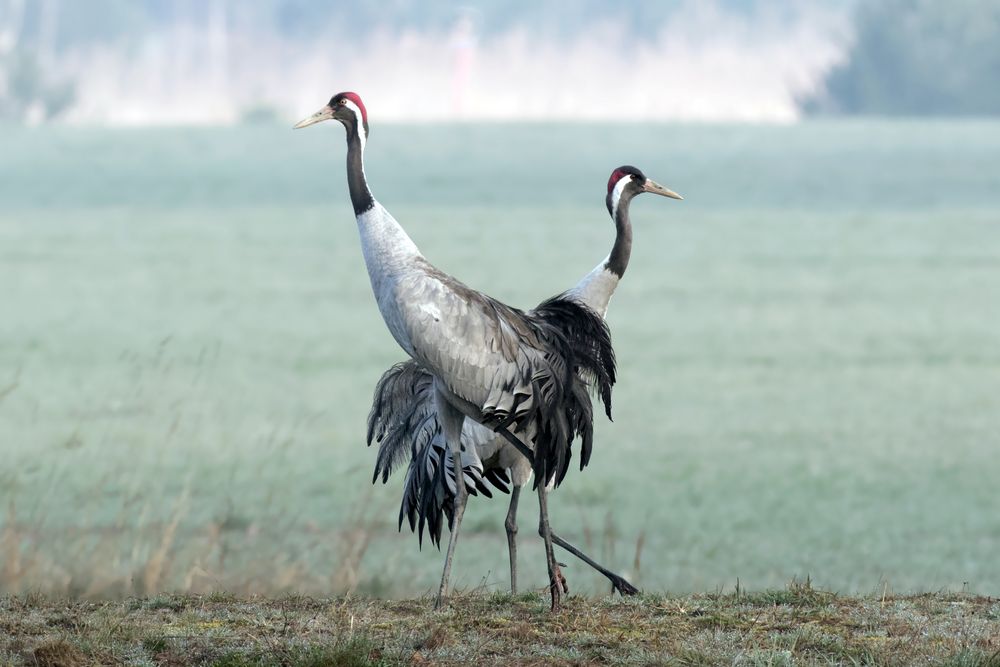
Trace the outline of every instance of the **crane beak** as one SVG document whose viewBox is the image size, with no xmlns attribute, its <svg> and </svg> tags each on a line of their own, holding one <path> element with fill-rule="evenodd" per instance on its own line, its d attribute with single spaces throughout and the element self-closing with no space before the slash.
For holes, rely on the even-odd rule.
<svg viewBox="0 0 1000 667">
<path fill-rule="evenodd" d="M 299 129 L 333 118 L 333 109 L 328 105 L 327 105 L 314 114 L 302 120 L 292 127 L 294 129 Z"/>
<path fill-rule="evenodd" d="M 683 197 L 677 193 L 659 184 L 652 180 L 647 178 L 643 187 L 643 191 L 652 193 L 678 200 L 683 200 Z"/>
</svg>

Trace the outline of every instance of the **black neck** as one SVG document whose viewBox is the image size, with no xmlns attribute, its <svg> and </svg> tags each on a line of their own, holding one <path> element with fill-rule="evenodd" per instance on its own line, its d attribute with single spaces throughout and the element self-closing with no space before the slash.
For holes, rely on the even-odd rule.
<svg viewBox="0 0 1000 667">
<path fill-rule="evenodd" d="M 368 187 L 363 168 L 363 148 L 357 123 L 346 124 L 348 149 L 347 154 L 347 173 L 350 195 L 355 214 L 358 215 L 374 207 L 374 200 Z"/>
<path fill-rule="evenodd" d="M 617 208 L 614 213 L 614 217 L 616 228 L 616 237 L 609 257 L 605 265 L 608 270 L 621 278 L 624 274 L 629 262 L 632 248 L 632 228 L 629 217 L 629 205 L 632 197 L 627 192 L 627 188 L 620 196 Z"/>
</svg>

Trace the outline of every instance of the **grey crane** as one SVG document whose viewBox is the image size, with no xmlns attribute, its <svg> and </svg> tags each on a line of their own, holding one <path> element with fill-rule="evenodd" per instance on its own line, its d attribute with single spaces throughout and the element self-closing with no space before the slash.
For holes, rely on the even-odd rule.
<svg viewBox="0 0 1000 667">
<path fill-rule="evenodd" d="M 560 607 L 559 570 L 555 560 L 549 528 L 546 495 L 548 481 L 565 476 L 573 441 L 579 437 L 584 458 L 589 455 L 593 437 L 591 386 L 602 397 L 608 416 L 615 370 L 610 335 L 602 317 L 573 299 L 555 296 L 527 314 L 460 283 L 428 262 L 400 225 L 372 195 L 364 173 L 363 154 L 369 132 L 366 108 L 357 93 L 345 92 L 333 96 L 325 107 L 294 126 L 300 128 L 333 119 L 345 126 L 347 138 L 347 180 L 368 274 L 380 313 L 395 340 L 411 358 L 430 374 L 437 418 L 455 467 L 461 466 L 461 433 L 467 417 L 495 430 L 528 459 L 536 476 L 553 609 Z M 468 493 L 460 470 L 456 470 L 453 528 L 448 546 L 436 607 L 445 599 L 454 552 Z"/>
<path fill-rule="evenodd" d="M 432 542 L 439 545 L 444 513 L 452 525 L 455 482 L 452 454 L 443 441 L 432 394 L 430 375 L 415 362 L 398 363 L 387 371 L 377 385 L 369 418 L 368 445 L 378 441 L 379 447 L 373 479 L 387 481 L 393 469 L 410 457 L 399 515 L 400 529 L 405 518 L 422 541 L 425 526 Z M 479 493 L 491 498 L 490 485 L 504 492 L 510 487 L 511 498 L 505 524 L 509 548 L 511 591 L 517 593 L 516 517 L 521 489 L 531 478 L 532 471 L 525 458 L 505 440 L 492 431 L 468 420 L 462 430 L 463 449 L 461 454 L 464 482 L 472 495 Z M 630 201 L 640 193 L 649 192 L 680 200 L 681 196 L 649 179 L 637 168 L 627 165 L 613 170 L 607 184 L 606 205 L 616 228 L 615 240 L 609 255 L 567 292 L 565 296 L 578 300 L 604 317 L 610 300 L 629 263 L 632 243 L 632 228 L 629 213 Z M 554 543 L 569 551 L 608 578 L 613 589 L 624 595 L 639 592 L 629 581 L 599 564 L 553 531 L 551 535 Z M 581 459 L 581 468 L 588 462 Z"/>
</svg>

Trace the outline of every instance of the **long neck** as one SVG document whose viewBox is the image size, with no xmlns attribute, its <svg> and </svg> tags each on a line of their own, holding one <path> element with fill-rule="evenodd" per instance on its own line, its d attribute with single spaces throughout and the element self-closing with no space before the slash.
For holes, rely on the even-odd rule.
<svg viewBox="0 0 1000 667">
<path fill-rule="evenodd" d="M 631 197 L 623 193 L 616 205 L 612 205 L 612 213 L 616 227 L 616 236 L 610 255 L 578 282 L 568 293 L 601 315 L 605 316 L 611 297 L 614 293 L 630 259 L 632 242 L 632 231 L 628 211 L 628 205 Z"/>
<path fill-rule="evenodd" d="M 351 123 L 347 128 L 347 141 L 348 145 L 347 158 L 347 175 L 350 195 L 355 214 L 360 215 L 374 206 L 375 201 L 369 189 L 364 172 L 363 159 L 365 140 L 363 128 L 359 128 L 357 123 Z"/>
<path fill-rule="evenodd" d="M 610 254 L 606 262 L 606 268 L 620 279 L 624 274 L 630 259 L 632 247 L 632 228 L 629 217 L 629 206 L 631 197 L 627 192 L 623 192 L 614 211 L 614 219 L 616 227 L 616 237 Z"/>
<path fill-rule="evenodd" d="M 347 129 L 347 175 L 350 194 L 357 221 L 364 258 L 373 289 L 382 310 L 382 299 L 392 290 L 399 275 L 413 265 L 413 260 L 420 256 L 419 250 L 405 231 L 386 209 L 376 202 L 369 189 L 364 172 L 363 155 L 366 139 L 364 130 L 355 123 L 345 124 Z M 385 311 L 382 316 L 388 317 Z"/>
</svg>

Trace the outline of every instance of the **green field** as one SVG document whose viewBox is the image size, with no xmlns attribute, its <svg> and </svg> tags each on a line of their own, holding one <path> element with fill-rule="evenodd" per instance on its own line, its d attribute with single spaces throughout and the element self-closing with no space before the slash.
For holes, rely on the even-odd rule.
<svg viewBox="0 0 1000 667">
<path fill-rule="evenodd" d="M 375 194 L 401 221 L 431 260 L 468 283 L 517 306 L 529 306 L 571 285 L 607 253 L 613 233 L 603 205 L 607 175 L 618 164 L 633 163 L 687 198 L 683 203 L 645 196 L 632 206 L 637 241 L 632 266 L 608 313 L 620 365 L 613 424 L 602 419 L 590 468 L 570 474 L 552 499 L 553 526 L 653 592 L 781 588 L 794 576 L 842 592 L 1000 591 L 1000 122 L 833 122 L 784 127 L 649 125 L 537 125 L 381 126 L 374 116 L 367 171 Z M 343 175 L 344 143 L 340 127 L 297 131 L 265 126 L 228 129 L 92 130 L 66 128 L 0 131 L 0 591 L 111 597 L 164 590 L 334 594 L 353 589 L 393 597 L 424 593 L 435 586 L 442 555 L 395 528 L 399 484 L 370 485 L 373 452 L 363 446 L 371 389 L 382 370 L 402 356 L 377 314 L 363 266 Z M 452 580 L 459 588 L 505 589 L 504 498 L 470 503 Z M 523 585 L 544 586 L 544 564 L 531 500 L 521 508 Z M 564 556 L 573 592 L 606 592 L 604 582 Z"/>
</svg>

